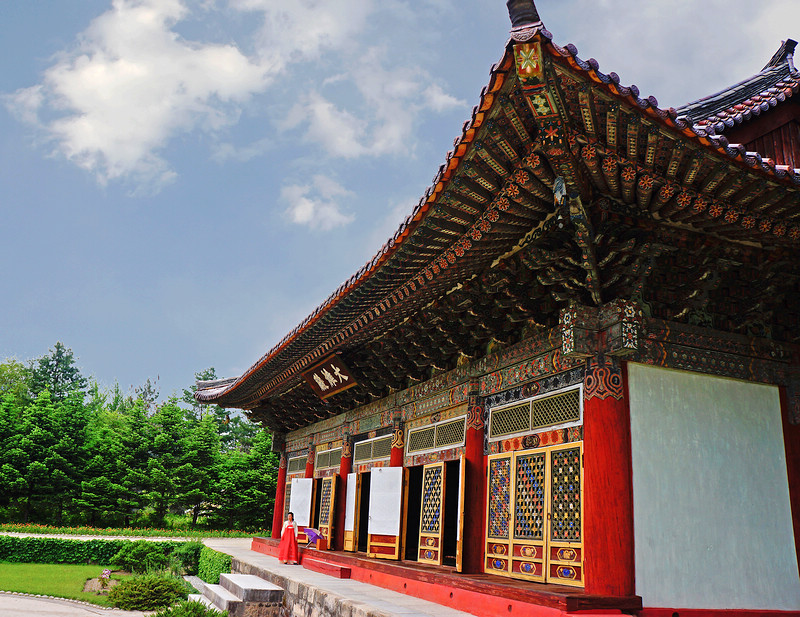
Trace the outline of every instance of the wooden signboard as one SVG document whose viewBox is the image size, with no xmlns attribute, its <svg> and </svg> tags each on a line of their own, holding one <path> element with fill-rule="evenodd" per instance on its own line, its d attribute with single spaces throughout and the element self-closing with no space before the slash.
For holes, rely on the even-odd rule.
<svg viewBox="0 0 800 617">
<path fill-rule="evenodd" d="M 357 385 L 356 381 L 338 355 L 333 354 L 303 373 L 303 377 L 317 396 L 323 400 Z"/>
</svg>

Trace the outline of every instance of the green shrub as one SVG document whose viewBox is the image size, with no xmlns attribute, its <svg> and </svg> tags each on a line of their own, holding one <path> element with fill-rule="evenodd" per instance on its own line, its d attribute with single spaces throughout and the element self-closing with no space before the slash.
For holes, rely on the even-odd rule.
<svg viewBox="0 0 800 617">
<path fill-rule="evenodd" d="M 150 617 L 228 617 L 228 611 L 221 612 L 213 608 L 207 607 L 200 602 L 192 601 L 183 601 L 177 604 L 159 611 Z"/>
<path fill-rule="evenodd" d="M 202 542 L 196 541 L 179 543 L 171 555 L 178 564 L 180 570 L 177 574 L 185 573 L 187 575 L 197 575 L 199 568 L 200 553 L 204 546 Z"/>
<path fill-rule="evenodd" d="M 180 579 L 158 575 L 150 574 L 125 580 L 111 589 L 108 595 L 108 599 L 115 607 L 126 610 L 153 610 L 169 606 L 179 599 L 186 599 L 188 592 L 185 582 Z"/>
<path fill-rule="evenodd" d="M 220 573 L 226 573 L 231 571 L 231 556 L 214 550 L 204 546 L 200 552 L 198 575 L 203 581 L 213 584 L 219 584 Z"/>
<path fill-rule="evenodd" d="M 111 563 L 131 572 L 138 574 L 157 571 L 164 571 L 169 564 L 169 555 L 175 550 L 176 544 L 172 542 L 165 542 L 157 543 L 144 540 L 126 541 L 119 551 L 111 559 Z"/>
<path fill-rule="evenodd" d="M 88 563 L 105 564 L 112 563 L 112 558 L 128 540 L 81 540 L 57 538 L 6 536 L 0 536 L 0 561 L 19 563 Z"/>
</svg>

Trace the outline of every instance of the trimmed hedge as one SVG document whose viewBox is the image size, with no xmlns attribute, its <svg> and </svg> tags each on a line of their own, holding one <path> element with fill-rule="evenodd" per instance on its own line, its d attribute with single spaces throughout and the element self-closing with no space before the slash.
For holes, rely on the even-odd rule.
<svg viewBox="0 0 800 617">
<path fill-rule="evenodd" d="M 198 575 L 200 579 L 207 583 L 214 584 L 219 584 L 220 574 L 230 572 L 232 560 L 231 556 L 214 550 L 204 546 L 200 552 Z"/>
<path fill-rule="evenodd" d="M 113 563 L 112 559 L 125 545 L 130 544 L 131 540 L 103 540 L 99 539 L 83 540 L 56 538 L 34 537 L 0 536 L 0 561 L 16 563 L 59 563 L 72 564 L 89 563 L 104 564 Z M 167 552 L 171 552 L 175 547 L 177 542 L 153 542 Z"/>
<path fill-rule="evenodd" d="M 108 599 L 115 607 L 127 610 L 153 610 L 169 606 L 179 599 L 186 599 L 188 592 L 185 582 L 180 579 L 158 575 L 146 575 L 124 580 L 109 591 Z"/>
</svg>

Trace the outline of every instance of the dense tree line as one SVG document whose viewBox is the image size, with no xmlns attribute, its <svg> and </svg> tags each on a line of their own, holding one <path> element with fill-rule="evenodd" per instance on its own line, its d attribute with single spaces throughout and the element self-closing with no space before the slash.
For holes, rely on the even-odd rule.
<svg viewBox="0 0 800 617">
<path fill-rule="evenodd" d="M 217 406 L 198 406 L 193 397 L 194 385 L 180 396 L 159 403 L 155 384 L 150 381 L 126 395 L 117 385 L 107 393 L 79 373 L 72 351 L 59 342 L 49 353 L 27 365 L 11 359 L 0 364 L 0 519 L 4 522 L 30 522 L 59 525 L 86 524 L 97 526 L 164 526 L 178 519 L 194 526 L 254 529 L 270 525 L 278 462 L 271 450 L 270 436 L 248 421 Z M 214 379 L 213 368 L 197 374 L 197 379 Z"/>
</svg>

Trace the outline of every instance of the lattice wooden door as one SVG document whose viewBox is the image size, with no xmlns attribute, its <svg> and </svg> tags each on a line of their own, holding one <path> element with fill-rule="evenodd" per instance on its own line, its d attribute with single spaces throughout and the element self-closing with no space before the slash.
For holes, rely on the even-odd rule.
<svg viewBox="0 0 800 617">
<path fill-rule="evenodd" d="M 490 456 L 488 462 L 486 557 L 484 571 L 534 581 L 583 586 L 582 497 L 582 445 L 580 443 Z"/>
<path fill-rule="evenodd" d="M 438 565 L 442 564 L 442 537 L 444 506 L 445 482 L 445 466 L 442 462 L 427 465 L 423 467 L 419 546 L 418 562 Z"/>
<path fill-rule="evenodd" d="M 335 516 L 336 495 L 338 475 L 322 478 L 322 483 L 320 505 L 319 528 L 320 533 L 326 540 L 328 549 L 332 548 L 333 527 Z"/>
</svg>

